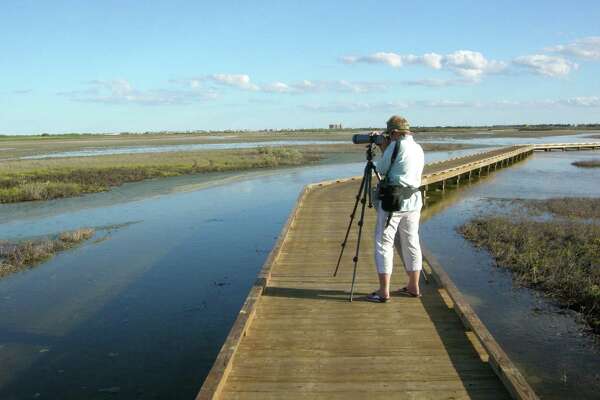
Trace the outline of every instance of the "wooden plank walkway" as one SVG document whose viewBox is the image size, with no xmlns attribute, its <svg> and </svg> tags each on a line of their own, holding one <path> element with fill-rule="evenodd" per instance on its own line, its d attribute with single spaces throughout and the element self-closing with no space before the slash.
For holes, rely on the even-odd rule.
<svg viewBox="0 0 600 400">
<path fill-rule="evenodd" d="M 355 302 L 348 302 L 357 229 L 353 228 L 338 277 L 332 276 L 360 180 L 352 179 L 310 185 L 303 191 L 275 247 L 270 254 L 237 319 L 196 399 L 503 399 L 508 398 L 537 399 L 536 395 L 489 333 L 436 261 L 426 256 L 425 269 L 436 281 L 422 287 L 423 299 L 416 299 L 396 295 L 391 302 L 384 304 L 369 303 L 360 299 L 378 286 L 373 259 L 373 235 L 375 212 L 367 211 L 360 252 Z M 430 186 L 445 188 L 446 182 L 488 173 L 529 156 L 537 147 L 529 145 L 510 147 L 427 165 L 424 172 L 422 189 L 425 194 Z M 396 256 L 396 264 L 393 287 L 402 288 L 406 282 L 400 257 Z"/>
<path fill-rule="evenodd" d="M 556 143 L 537 145 L 533 145 L 535 151 L 548 151 L 559 150 L 563 151 L 576 150 L 589 150 L 600 149 L 600 142 L 586 142 L 582 143 Z"/>
</svg>

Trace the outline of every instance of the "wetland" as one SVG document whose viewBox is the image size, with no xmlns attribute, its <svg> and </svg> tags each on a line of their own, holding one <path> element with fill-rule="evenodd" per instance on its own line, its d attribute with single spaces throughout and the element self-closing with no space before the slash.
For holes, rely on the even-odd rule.
<svg viewBox="0 0 600 400">
<path fill-rule="evenodd" d="M 0 363 L 9 367 L 0 369 L 0 398 L 60 397 L 65 398 L 193 398 L 211 366 L 259 270 L 274 243 L 302 187 L 308 183 L 359 175 L 364 165 L 363 146 L 331 145 L 308 147 L 313 154 L 324 147 L 333 148 L 327 156 L 313 164 L 243 171 L 225 170 L 124 183 L 107 191 L 40 202 L 20 202 L 0 205 L 0 240 L 14 244 L 88 227 L 102 233 L 103 240 L 87 240 L 37 265 L 0 279 Z M 597 365 L 600 353 L 596 338 L 586 333 L 586 324 L 576 313 L 536 291 L 515 283 L 509 270 L 497 268 L 494 255 L 463 237 L 457 229 L 473 219 L 503 210 L 489 198 L 539 200 L 569 197 L 599 198 L 596 170 L 570 165 L 597 157 L 597 152 L 583 151 L 563 153 L 538 153 L 526 160 L 444 194 L 433 192 L 431 204 L 423 213 L 422 240 L 440 261 L 493 334 L 542 397 L 558 399 L 570 394 L 578 398 L 593 398 L 600 387 Z M 513 137 L 497 138 L 491 143 L 487 137 L 482 139 L 454 138 L 434 141 L 461 146 L 448 151 L 427 151 L 426 162 L 432 162 L 476 152 Z M 582 134 L 553 137 L 558 141 L 590 141 Z M 521 140 L 554 141 L 550 138 L 526 137 Z M 58 158 L 25 162 L 64 162 Z M 122 225 L 119 229 L 102 231 L 102 227 Z"/>
</svg>

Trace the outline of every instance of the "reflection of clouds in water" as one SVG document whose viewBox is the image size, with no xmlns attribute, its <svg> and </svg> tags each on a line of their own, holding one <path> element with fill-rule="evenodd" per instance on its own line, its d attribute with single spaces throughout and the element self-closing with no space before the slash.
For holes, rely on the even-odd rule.
<svg viewBox="0 0 600 400">
<path fill-rule="evenodd" d="M 466 299 L 467 303 L 473 307 L 477 307 L 481 305 L 482 304 L 482 300 L 481 298 L 474 295 L 464 295 L 463 293 L 463 297 Z"/>
</svg>

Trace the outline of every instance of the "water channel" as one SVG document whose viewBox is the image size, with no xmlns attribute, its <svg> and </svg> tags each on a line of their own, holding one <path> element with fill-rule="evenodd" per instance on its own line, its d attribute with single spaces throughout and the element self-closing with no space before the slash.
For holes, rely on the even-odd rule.
<svg viewBox="0 0 600 400">
<path fill-rule="evenodd" d="M 197 392 L 233 322 L 251 284 L 276 239 L 302 187 L 308 183 L 361 174 L 362 162 L 235 174 L 214 174 L 173 178 L 129 184 L 108 192 L 70 199 L 0 206 L 0 240 L 34 237 L 87 226 L 98 227 L 96 237 L 78 248 L 61 254 L 41 266 L 0 280 L 0 399 L 53 398 L 190 399 Z M 493 267 L 488 255 L 474 249 L 455 232 L 455 227 L 488 206 L 487 197 L 544 197 L 581 195 L 600 196 L 597 173 L 570 166 L 571 161 L 595 156 L 593 152 L 539 153 L 532 158 L 449 194 L 434 206 L 422 228 L 423 242 L 436 254 L 498 340 L 544 398 L 564 398 L 564 393 L 578 393 L 572 398 L 592 398 L 600 388 L 597 372 L 600 350 L 569 314 L 557 314 L 553 304 L 528 290 L 513 287 L 510 275 Z M 478 151 L 473 149 L 428 154 L 428 162 Z"/>
</svg>

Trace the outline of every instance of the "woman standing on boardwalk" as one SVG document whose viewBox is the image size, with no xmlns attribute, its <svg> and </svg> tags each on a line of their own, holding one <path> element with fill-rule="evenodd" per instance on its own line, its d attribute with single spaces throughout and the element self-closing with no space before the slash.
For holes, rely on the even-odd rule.
<svg viewBox="0 0 600 400">
<path fill-rule="evenodd" d="M 391 117 L 387 122 L 386 133 L 391 137 L 380 146 L 383 156 L 376 164 L 378 172 L 386 177 L 387 183 L 392 186 L 398 186 L 411 189 L 413 193 L 401 200 L 397 211 L 390 212 L 383 210 L 381 201 L 377 201 L 377 220 L 375 232 L 375 260 L 380 286 L 378 290 L 367 296 L 367 300 L 374 302 L 387 302 L 390 297 L 390 280 L 393 268 L 394 245 L 398 246 L 408 277 L 408 285 L 399 291 L 414 297 L 420 297 L 419 284 L 420 272 L 422 268 L 422 256 L 418 233 L 422 198 L 419 190 L 424 164 L 424 154 L 420 145 L 415 142 L 408 122 L 405 118 L 396 115 Z"/>
</svg>

